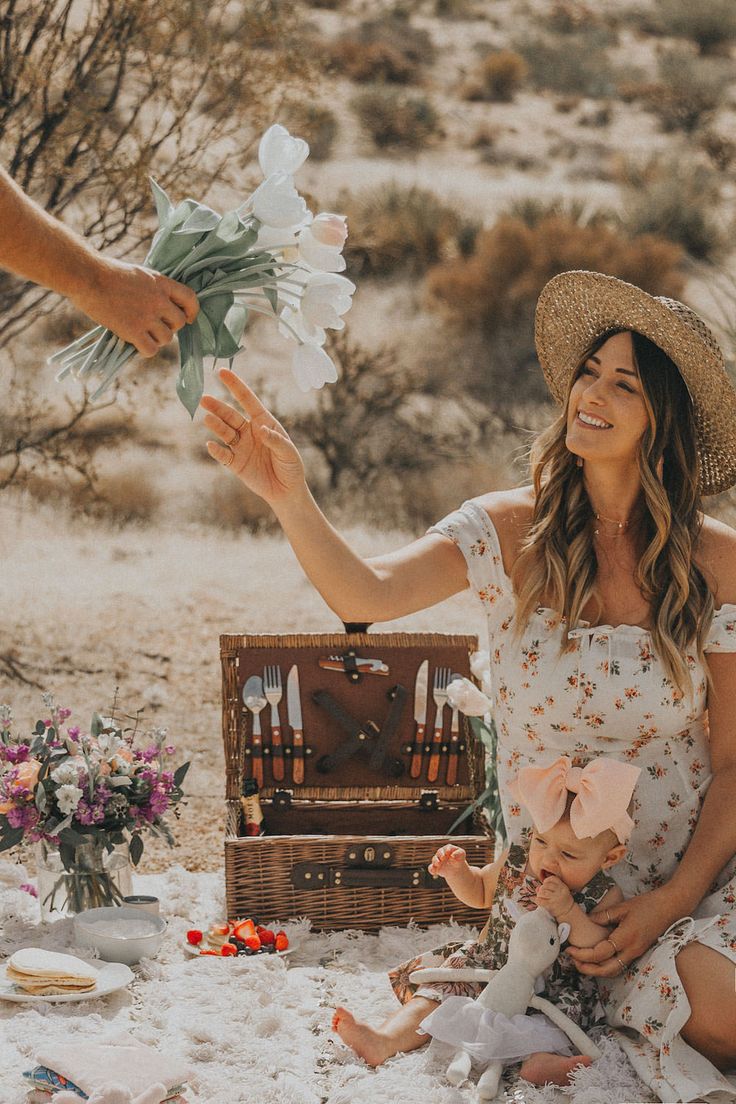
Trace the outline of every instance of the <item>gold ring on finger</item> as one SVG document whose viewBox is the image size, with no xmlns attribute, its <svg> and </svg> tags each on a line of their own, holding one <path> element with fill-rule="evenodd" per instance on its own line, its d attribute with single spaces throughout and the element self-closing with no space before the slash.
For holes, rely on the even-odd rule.
<svg viewBox="0 0 736 1104">
<path fill-rule="evenodd" d="M 610 926 L 612 923 L 611 919 L 610 910 L 606 908 L 607 924 Z"/>
<path fill-rule="evenodd" d="M 627 966 L 623 961 L 619 955 L 616 955 L 617 960 L 620 966 L 621 966 L 622 972 L 626 972 Z"/>
<path fill-rule="evenodd" d="M 234 459 L 234 455 L 230 450 L 229 457 L 229 458 L 225 465 L 225 466 L 230 467 L 232 464 Z"/>
<path fill-rule="evenodd" d="M 617 955 L 619 951 L 619 950 L 615 942 L 611 937 L 607 937 L 607 941 L 611 944 L 614 949 L 614 953 Z"/>
<path fill-rule="evenodd" d="M 241 438 L 240 430 L 234 430 L 235 435 L 231 441 L 229 446 L 231 448 L 239 443 Z"/>
</svg>

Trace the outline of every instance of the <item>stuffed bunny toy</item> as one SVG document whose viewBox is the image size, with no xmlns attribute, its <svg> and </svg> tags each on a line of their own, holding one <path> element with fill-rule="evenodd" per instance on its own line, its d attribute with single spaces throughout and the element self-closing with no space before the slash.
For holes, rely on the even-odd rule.
<svg viewBox="0 0 736 1104">
<path fill-rule="evenodd" d="M 507 963 L 498 971 L 472 968 L 424 968 L 412 972 L 411 981 L 416 983 L 474 981 L 489 981 L 475 1001 L 484 1008 L 501 1013 L 510 1018 L 525 1013 L 530 1006 L 543 1012 L 570 1040 L 581 1053 L 597 1060 L 602 1053 L 587 1037 L 580 1027 L 547 1000 L 535 995 L 535 981 L 557 958 L 561 945 L 569 934 L 569 924 L 558 924 L 544 908 L 540 907 L 528 912 L 518 911 L 517 921 L 510 935 Z M 496 1060 L 489 1063 L 478 1081 L 478 1095 L 481 1100 L 493 1100 L 497 1094 L 504 1062 Z M 461 1084 L 469 1075 L 472 1061 L 469 1052 L 459 1047 L 447 1070 L 448 1080 L 455 1085 Z"/>
</svg>

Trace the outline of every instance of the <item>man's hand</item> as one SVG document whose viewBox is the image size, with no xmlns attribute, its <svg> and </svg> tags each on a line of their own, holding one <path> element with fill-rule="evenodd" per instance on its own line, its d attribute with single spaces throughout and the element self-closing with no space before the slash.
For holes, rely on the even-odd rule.
<svg viewBox="0 0 736 1104">
<path fill-rule="evenodd" d="M 611 922 L 616 925 L 608 937 L 589 948 L 567 947 L 568 953 L 581 973 L 592 976 L 611 977 L 621 975 L 628 965 L 647 951 L 673 922 L 680 918 L 680 910 L 671 895 L 663 887 L 610 906 L 597 909 L 590 913 L 590 919 L 603 926 Z"/>
<path fill-rule="evenodd" d="M 536 894 L 536 902 L 538 906 L 543 907 L 557 920 L 564 920 L 564 913 L 568 912 L 574 903 L 571 891 L 559 877 L 550 874 L 540 885 Z"/>
<path fill-rule="evenodd" d="M 152 357 L 160 348 L 168 343 L 179 329 L 196 318 L 199 308 L 197 297 L 191 289 L 167 277 L 138 265 L 98 256 L 85 273 L 81 287 L 71 297 L 76 306 L 95 321 L 134 346 L 143 357 Z"/>
</svg>

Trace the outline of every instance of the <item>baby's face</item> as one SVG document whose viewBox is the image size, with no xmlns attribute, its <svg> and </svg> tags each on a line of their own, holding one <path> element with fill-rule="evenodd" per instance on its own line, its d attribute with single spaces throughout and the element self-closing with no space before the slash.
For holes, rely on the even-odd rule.
<svg viewBox="0 0 736 1104">
<path fill-rule="evenodd" d="M 533 828 L 529 854 L 529 867 L 533 875 L 540 881 L 551 875 L 559 877 L 570 890 L 575 892 L 583 888 L 601 868 L 610 847 L 610 842 L 605 832 L 601 836 L 579 839 L 572 830 L 568 819 L 563 818 L 550 829 L 542 833 Z"/>
</svg>

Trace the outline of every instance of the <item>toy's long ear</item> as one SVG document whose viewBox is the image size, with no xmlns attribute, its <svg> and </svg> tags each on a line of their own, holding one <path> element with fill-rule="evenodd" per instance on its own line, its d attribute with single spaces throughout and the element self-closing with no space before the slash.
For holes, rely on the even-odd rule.
<svg viewBox="0 0 736 1104">
<path fill-rule="evenodd" d="M 525 911 L 520 907 L 517 902 L 510 898 L 508 898 L 504 903 L 507 910 L 516 923 L 525 913 Z"/>
<path fill-rule="evenodd" d="M 562 923 L 558 925 L 558 932 L 561 946 L 568 938 L 570 933 L 571 928 L 568 923 Z"/>
</svg>

